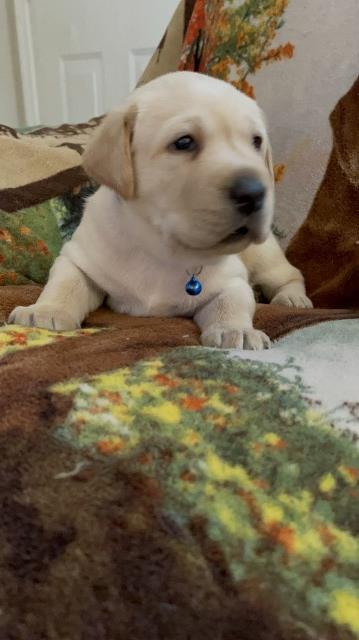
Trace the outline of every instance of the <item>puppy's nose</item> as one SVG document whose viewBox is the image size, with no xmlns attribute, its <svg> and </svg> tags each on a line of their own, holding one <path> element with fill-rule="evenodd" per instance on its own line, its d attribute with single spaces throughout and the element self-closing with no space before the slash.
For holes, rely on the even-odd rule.
<svg viewBox="0 0 359 640">
<path fill-rule="evenodd" d="M 259 179 L 249 175 L 236 178 L 230 187 L 229 191 L 229 195 L 231 199 L 235 204 L 238 211 L 246 215 L 249 215 L 258 211 L 262 208 L 263 203 L 266 191 L 265 187 Z"/>
</svg>

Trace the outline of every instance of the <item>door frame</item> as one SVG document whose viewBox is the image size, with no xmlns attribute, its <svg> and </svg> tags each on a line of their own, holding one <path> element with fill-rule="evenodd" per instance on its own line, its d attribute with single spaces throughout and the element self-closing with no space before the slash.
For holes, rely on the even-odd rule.
<svg viewBox="0 0 359 640">
<path fill-rule="evenodd" d="M 37 83 L 35 62 L 33 46 L 33 38 L 30 14 L 30 4 L 31 0 L 14 0 L 14 13 L 16 33 L 16 39 L 20 70 L 24 110 L 25 126 L 33 126 L 41 124 L 40 119 L 40 114 Z"/>
</svg>

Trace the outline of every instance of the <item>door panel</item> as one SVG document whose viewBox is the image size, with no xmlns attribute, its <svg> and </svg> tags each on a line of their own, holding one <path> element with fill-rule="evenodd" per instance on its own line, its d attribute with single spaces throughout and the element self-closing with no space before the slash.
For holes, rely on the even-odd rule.
<svg viewBox="0 0 359 640">
<path fill-rule="evenodd" d="M 28 87 L 31 94 L 29 101 L 37 104 L 37 108 L 27 110 L 32 119 L 36 118 L 39 122 L 27 122 L 27 124 L 57 124 L 61 122 L 78 122 L 103 113 L 118 105 L 134 87 L 158 43 L 178 4 L 177 0 L 92 0 L 17 0 L 18 38 L 26 31 L 19 52 L 25 66 L 32 61 L 32 86 Z"/>
</svg>

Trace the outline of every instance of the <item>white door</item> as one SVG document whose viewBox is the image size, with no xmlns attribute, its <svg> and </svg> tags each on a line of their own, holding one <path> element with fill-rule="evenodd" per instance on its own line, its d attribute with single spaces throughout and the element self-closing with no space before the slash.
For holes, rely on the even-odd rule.
<svg viewBox="0 0 359 640">
<path fill-rule="evenodd" d="M 27 125 L 45 124 L 54 125 L 63 122 L 82 122 L 96 115 L 100 115 L 119 104 L 135 85 L 163 34 L 180 0 L 15 0 L 16 22 L 25 107 Z"/>
</svg>

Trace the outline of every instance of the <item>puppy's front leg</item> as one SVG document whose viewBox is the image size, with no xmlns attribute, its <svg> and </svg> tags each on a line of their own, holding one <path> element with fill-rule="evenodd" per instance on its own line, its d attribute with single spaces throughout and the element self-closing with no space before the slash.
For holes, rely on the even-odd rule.
<svg viewBox="0 0 359 640">
<path fill-rule="evenodd" d="M 201 341 L 204 346 L 226 348 L 252 349 L 257 350 L 270 347 L 270 340 L 266 334 L 253 328 L 252 320 L 255 309 L 255 301 L 253 291 L 246 281 L 239 278 L 232 281 L 230 285 L 196 313 L 194 318 L 201 330 Z"/>
<path fill-rule="evenodd" d="M 289 263 L 282 250 L 273 235 L 271 234 L 263 244 L 257 245 L 251 245 L 240 254 L 240 256 L 248 270 L 251 282 L 260 286 L 267 299 L 273 304 L 301 308 L 310 308 L 313 306 L 310 300 L 306 295 L 304 279 L 300 271 Z"/>
<path fill-rule="evenodd" d="M 20 306 L 15 308 L 9 316 L 9 323 L 27 326 L 34 326 L 54 330 L 72 330 L 80 328 L 82 322 L 87 315 L 101 304 L 104 294 L 65 256 L 60 255 L 56 260 L 50 272 L 49 280 L 36 303 L 27 307 Z"/>
</svg>

